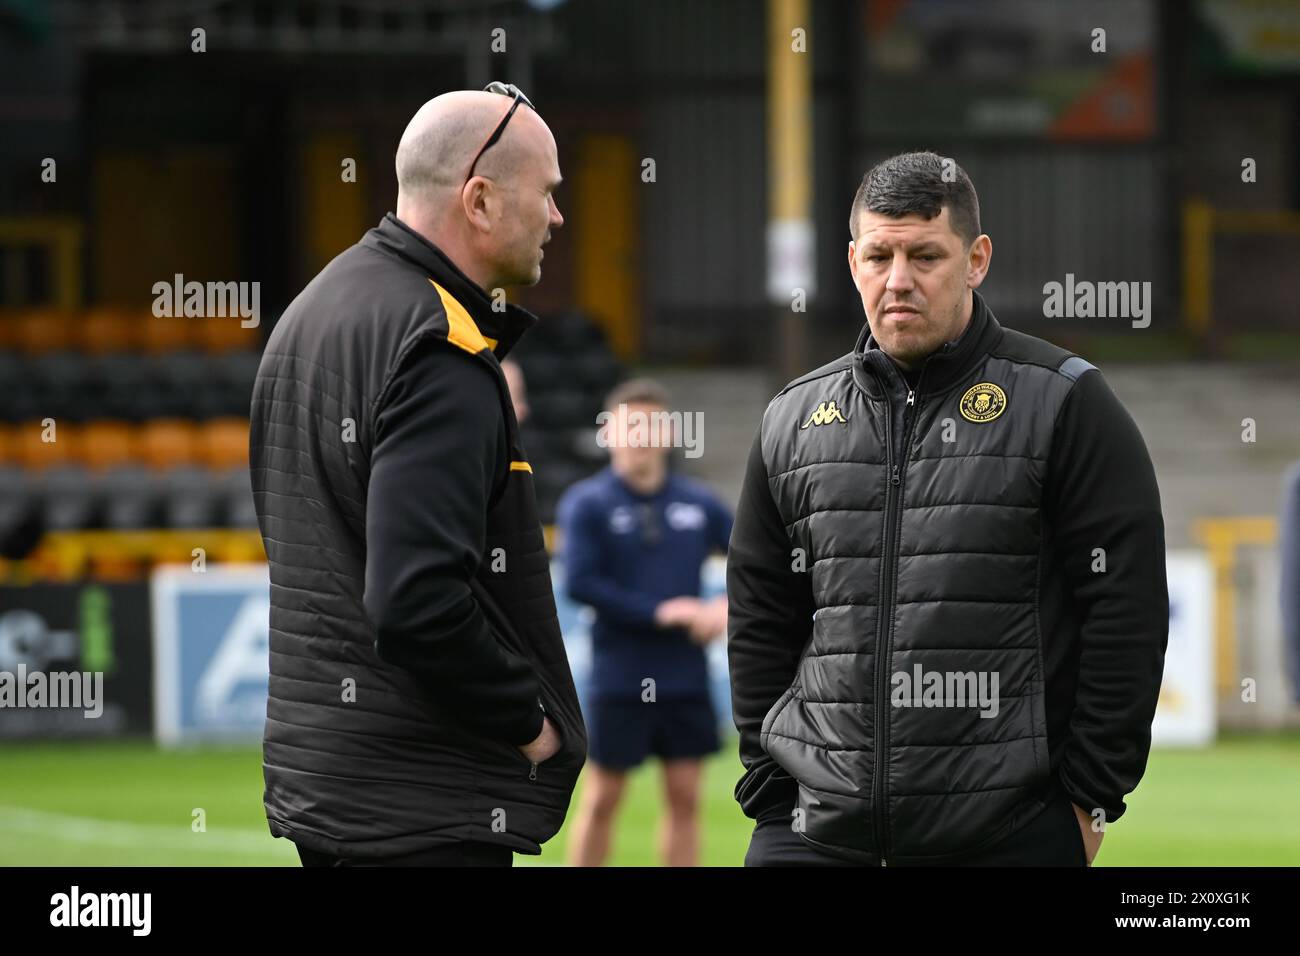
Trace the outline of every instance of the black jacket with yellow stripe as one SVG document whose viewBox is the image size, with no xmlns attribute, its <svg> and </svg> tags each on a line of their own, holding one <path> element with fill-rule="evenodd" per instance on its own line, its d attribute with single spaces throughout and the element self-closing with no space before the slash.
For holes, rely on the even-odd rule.
<svg viewBox="0 0 1300 956">
<path fill-rule="evenodd" d="M 532 854 L 561 827 L 586 751 L 586 733 L 560 633 L 533 483 L 499 361 L 537 319 L 514 305 L 497 306 L 438 249 L 390 215 L 324 269 L 291 304 L 269 338 L 256 380 L 251 409 L 250 467 L 259 522 L 271 569 L 270 680 L 264 744 L 265 808 L 272 833 L 322 853 L 374 857 L 406 854 L 456 840 L 484 841 Z M 559 754 L 535 765 L 516 748 L 538 736 L 545 712 L 564 738 Z"/>
</svg>

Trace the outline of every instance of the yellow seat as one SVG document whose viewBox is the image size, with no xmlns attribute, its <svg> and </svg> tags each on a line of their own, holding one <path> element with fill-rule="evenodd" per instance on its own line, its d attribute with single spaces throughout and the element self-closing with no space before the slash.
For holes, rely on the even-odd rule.
<svg viewBox="0 0 1300 956">
<path fill-rule="evenodd" d="M 145 463 L 153 469 L 164 470 L 183 465 L 192 465 L 197 461 L 200 442 L 199 430 L 193 421 L 171 418 L 161 418 L 148 421 L 140 428 L 138 450 Z"/>
<path fill-rule="evenodd" d="M 79 461 L 90 469 L 101 470 L 136 463 L 139 458 L 137 429 L 128 422 L 106 419 L 88 422 L 80 427 L 75 449 Z"/>
<path fill-rule="evenodd" d="M 52 431 L 53 441 L 47 442 L 42 439 L 47 431 L 42 420 L 30 420 L 17 425 L 12 435 L 12 449 L 14 462 L 28 469 L 38 470 L 61 466 L 77 461 L 79 437 L 79 427 L 71 422 L 56 422 Z"/>
<path fill-rule="evenodd" d="M 201 426 L 200 453 L 204 463 L 211 469 L 222 471 L 249 466 L 249 420 L 238 417 L 224 417 L 211 420 Z"/>
<path fill-rule="evenodd" d="M 14 330 L 14 343 L 18 350 L 30 355 L 37 355 L 70 349 L 72 341 L 71 332 L 75 318 L 73 314 L 57 310 L 41 310 L 26 313 L 17 319 Z"/>
<path fill-rule="evenodd" d="M 156 316 L 147 311 L 140 317 L 141 327 L 140 345 L 145 352 L 157 355 L 194 348 L 197 344 L 197 319 L 180 316 Z"/>
<path fill-rule="evenodd" d="M 211 316 L 189 319 L 198 324 L 200 341 L 204 350 L 211 354 L 216 354 L 237 351 L 250 351 L 260 348 L 260 328 L 246 328 L 241 325 L 242 319 L 237 315 L 232 316 Z"/>
<path fill-rule="evenodd" d="M 100 354 L 135 351 L 139 348 L 143 329 L 143 318 L 140 314 L 120 309 L 100 308 L 86 313 L 74 326 L 73 334 L 76 345 L 82 351 L 89 354 Z"/>
<path fill-rule="evenodd" d="M 0 465 L 12 465 L 18 463 L 17 457 L 18 453 L 19 431 L 18 426 L 0 423 Z"/>
</svg>

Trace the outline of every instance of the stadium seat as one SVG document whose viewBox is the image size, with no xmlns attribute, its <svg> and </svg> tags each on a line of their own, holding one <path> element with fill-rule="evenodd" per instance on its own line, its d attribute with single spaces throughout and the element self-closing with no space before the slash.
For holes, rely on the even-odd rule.
<svg viewBox="0 0 1300 956">
<path fill-rule="evenodd" d="M 258 524 L 249 469 L 245 466 L 228 470 L 222 477 L 223 506 L 224 524 L 229 527 L 242 528 L 257 528 Z"/>
<path fill-rule="evenodd" d="M 260 343 L 260 329 L 256 327 L 245 327 L 241 324 L 243 320 L 237 315 L 232 316 L 210 316 L 188 319 L 198 325 L 199 342 L 206 352 L 217 354 L 238 351 L 251 351 L 257 349 Z"/>
<path fill-rule="evenodd" d="M 138 422 L 153 416 L 178 414 L 166 406 L 153 363 L 148 357 L 136 354 L 107 354 L 91 359 L 89 375 L 98 416 Z"/>
<path fill-rule="evenodd" d="M 163 355 L 195 348 L 199 339 L 199 330 L 194 319 L 181 316 L 156 316 L 149 312 L 142 316 L 141 346 L 148 354 Z"/>
<path fill-rule="evenodd" d="M 213 474 L 205 469 L 185 467 L 172 470 L 164 474 L 162 501 L 164 526 L 174 528 L 211 528 L 221 525 L 221 498 L 218 483 Z"/>
<path fill-rule="evenodd" d="M 129 423 L 118 420 L 93 420 L 80 427 L 75 447 L 76 456 L 85 467 L 99 471 L 139 461 L 137 430 Z"/>
<path fill-rule="evenodd" d="M 10 422 L 20 422 L 39 417 L 42 403 L 33 386 L 31 371 L 25 356 L 11 352 L 0 352 L 0 419 Z"/>
<path fill-rule="evenodd" d="M 622 364 L 607 350 L 602 349 L 585 353 L 572 359 L 572 371 L 575 379 L 598 393 L 603 399 L 623 377 Z"/>
<path fill-rule="evenodd" d="M 0 466 L 17 464 L 17 447 L 19 439 L 19 432 L 16 425 L 0 422 Z"/>
<path fill-rule="evenodd" d="M 159 418 L 146 421 L 139 429 L 139 452 L 144 465 L 157 470 L 168 470 L 175 467 L 195 464 L 198 459 L 200 442 L 199 429 L 193 421 L 176 418 Z"/>
<path fill-rule="evenodd" d="M 38 541 L 41 533 L 40 498 L 35 485 L 35 476 L 25 468 L 8 465 L 0 465 L 0 557 L 11 560 L 21 559 L 27 555 Z"/>
<path fill-rule="evenodd" d="M 40 407 L 38 414 L 59 419 L 80 420 L 93 413 L 93 395 L 90 368 L 84 356 L 74 352 L 60 351 L 31 356 L 27 360 L 30 370 L 31 387 L 38 397 Z"/>
<path fill-rule="evenodd" d="M 28 420 L 18 424 L 13 433 L 15 460 L 24 468 L 31 470 L 41 470 L 62 466 L 76 459 L 80 436 L 80 427 L 69 421 L 55 421 L 52 433 L 54 440 L 47 442 L 43 440 L 46 430 L 41 420 Z"/>
<path fill-rule="evenodd" d="M 165 477 L 134 464 L 108 470 L 97 481 L 102 504 L 103 523 L 106 528 L 118 530 L 136 530 L 159 526 L 163 519 L 163 502 L 167 485 Z"/>
<path fill-rule="evenodd" d="M 157 407 L 152 414 L 200 419 L 208 418 L 221 414 L 220 389 L 214 384 L 215 374 L 212 359 L 204 354 L 192 351 L 182 351 L 154 357 L 151 361 L 152 374 L 158 385 L 156 396 Z"/>
<path fill-rule="evenodd" d="M 548 429 L 565 429 L 581 427 L 596 428 L 596 417 L 601 405 L 600 400 L 594 395 L 580 389 L 567 388 L 554 390 L 541 397 L 529 400 L 538 425 Z"/>
<path fill-rule="evenodd" d="M 69 350 L 72 340 L 71 330 L 75 318 L 73 314 L 57 310 L 41 310 L 24 314 L 17 319 L 14 329 L 15 345 L 22 352 L 32 355 Z"/>
<path fill-rule="evenodd" d="M 93 527 L 98 523 L 98 497 L 95 486 L 87 469 L 79 464 L 73 463 L 49 470 L 41 477 L 42 501 L 42 526 L 45 531 L 74 530 Z"/>
<path fill-rule="evenodd" d="M 216 382 L 221 394 L 222 415 L 247 417 L 250 411 L 252 391 L 262 354 L 254 351 L 240 351 L 214 357 L 213 362 Z"/>
<path fill-rule="evenodd" d="M 14 350 L 16 346 L 17 327 L 20 317 L 24 314 L 23 310 L 12 308 L 0 308 L 0 352 Z"/>
<path fill-rule="evenodd" d="M 249 459 L 249 422 L 247 418 L 223 417 L 206 422 L 201 427 L 199 453 L 201 460 L 213 471 L 225 471 L 235 468 L 247 470 Z"/>
<path fill-rule="evenodd" d="M 89 355 L 135 351 L 140 347 L 147 313 L 111 308 L 99 308 L 88 312 L 73 324 L 72 335 L 77 348 Z"/>
<path fill-rule="evenodd" d="M 551 351 L 543 350 L 527 351 L 519 356 L 519 364 L 524 373 L 526 388 L 530 396 L 542 393 L 564 384 L 564 362 L 563 357 Z"/>
</svg>

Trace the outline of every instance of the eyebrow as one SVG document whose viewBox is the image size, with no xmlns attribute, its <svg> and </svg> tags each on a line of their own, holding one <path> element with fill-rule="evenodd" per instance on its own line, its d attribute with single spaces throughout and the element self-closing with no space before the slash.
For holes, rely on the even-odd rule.
<svg viewBox="0 0 1300 956">
<path fill-rule="evenodd" d="M 932 240 L 921 240 L 905 247 L 908 252 L 929 251 L 942 252 L 946 251 L 942 245 Z M 876 241 L 869 241 L 865 248 L 866 252 L 871 253 L 892 251 L 893 247 Z"/>
</svg>

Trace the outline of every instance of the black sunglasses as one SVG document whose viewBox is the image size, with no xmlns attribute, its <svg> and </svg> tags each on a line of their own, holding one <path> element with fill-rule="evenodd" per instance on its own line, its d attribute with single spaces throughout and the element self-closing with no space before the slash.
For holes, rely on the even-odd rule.
<svg viewBox="0 0 1300 956">
<path fill-rule="evenodd" d="M 498 81 L 494 81 L 485 86 L 484 91 L 511 97 L 513 101 L 504 116 L 474 158 L 465 181 L 467 183 L 474 175 L 474 171 L 477 163 L 483 154 L 500 139 L 508 123 L 521 102 L 536 112 L 535 107 L 522 91 L 515 85 Z"/>
</svg>

